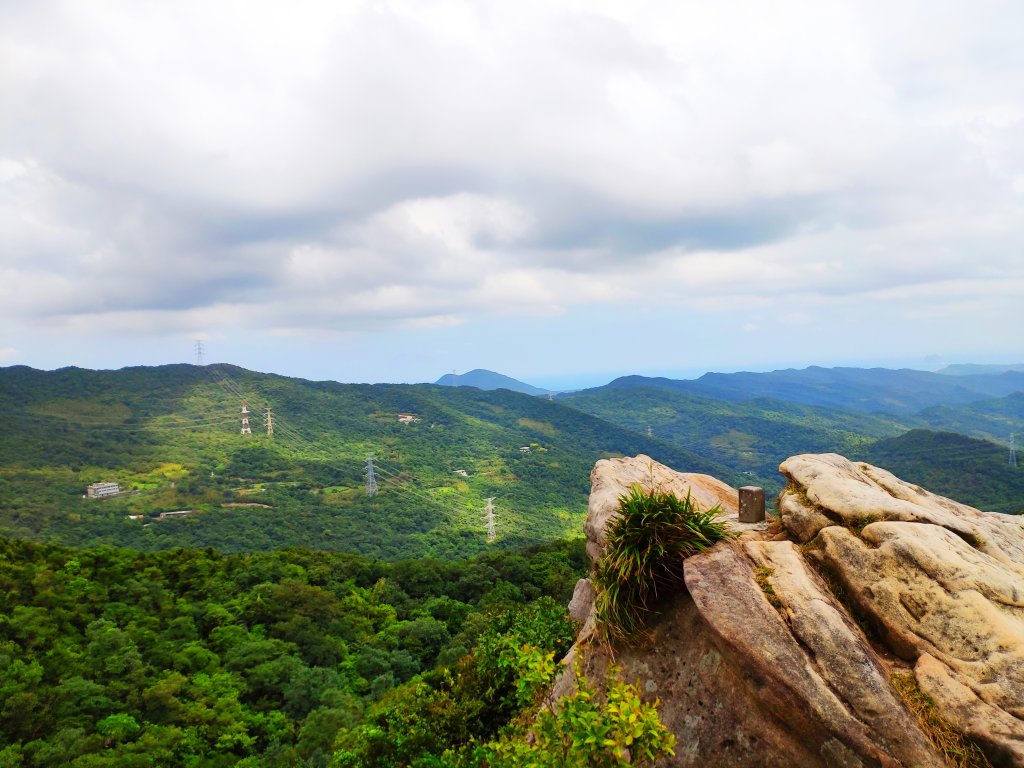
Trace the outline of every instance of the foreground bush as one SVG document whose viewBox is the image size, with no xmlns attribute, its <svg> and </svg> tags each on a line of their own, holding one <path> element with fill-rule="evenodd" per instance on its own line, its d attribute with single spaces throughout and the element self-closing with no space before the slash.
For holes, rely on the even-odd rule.
<svg viewBox="0 0 1024 768">
<path fill-rule="evenodd" d="M 518 668 L 517 688 L 522 700 L 541 698 L 541 703 L 524 711 L 517 722 L 527 724 L 512 729 L 499 739 L 465 748 L 456 756 L 449 753 L 446 760 L 422 766 L 469 768 L 619 768 L 649 766 L 661 757 L 674 754 L 675 737 L 660 721 L 657 711 L 658 702 L 644 702 L 639 684 L 628 684 L 618 679 L 618 670 L 613 667 L 608 670 L 607 686 L 602 697 L 576 668 L 577 691 L 557 701 L 548 693 L 557 668 L 551 653 L 545 654 L 534 646 L 525 645 L 517 649 L 510 647 L 503 656 L 503 663 Z"/>
</svg>

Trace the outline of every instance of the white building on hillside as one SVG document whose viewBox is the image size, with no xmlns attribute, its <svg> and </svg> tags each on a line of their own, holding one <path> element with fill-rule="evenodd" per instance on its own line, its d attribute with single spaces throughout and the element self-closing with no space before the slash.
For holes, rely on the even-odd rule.
<svg viewBox="0 0 1024 768">
<path fill-rule="evenodd" d="M 119 483 L 113 482 L 99 482 L 88 485 L 86 489 L 86 496 L 89 498 L 101 498 L 119 495 L 120 491 Z"/>
</svg>

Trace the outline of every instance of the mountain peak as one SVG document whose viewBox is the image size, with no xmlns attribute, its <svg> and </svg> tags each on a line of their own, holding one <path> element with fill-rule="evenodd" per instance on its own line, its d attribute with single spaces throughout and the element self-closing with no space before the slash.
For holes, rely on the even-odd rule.
<svg viewBox="0 0 1024 768">
<path fill-rule="evenodd" d="M 526 394 L 540 396 L 549 394 L 549 390 L 539 388 L 502 374 L 484 369 L 475 369 L 461 375 L 453 374 L 446 374 L 438 379 L 435 384 L 445 386 L 467 386 L 485 390 L 505 389 Z"/>
</svg>

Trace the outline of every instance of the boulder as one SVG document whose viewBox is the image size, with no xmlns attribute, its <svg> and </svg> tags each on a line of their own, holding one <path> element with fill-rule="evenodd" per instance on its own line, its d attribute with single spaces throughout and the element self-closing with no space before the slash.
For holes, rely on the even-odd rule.
<svg viewBox="0 0 1024 768">
<path fill-rule="evenodd" d="M 982 511 L 933 494 L 902 481 L 885 470 L 832 454 L 795 456 L 783 463 L 781 470 L 792 482 L 780 505 L 784 526 L 800 541 L 811 543 L 808 553 L 838 581 L 851 608 L 867 619 L 887 649 L 914 665 L 920 686 L 931 696 L 939 713 L 974 739 L 994 764 L 1024 765 L 1024 526 L 1019 518 Z M 824 526 L 807 525 L 807 510 L 833 522 Z"/>
<path fill-rule="evenodd" d="M 592 612 L 596 595 L 596 591 L 592 581 L 588 578 L 584 578 L 578 580 L 575 586 L 573 596 L 568 606 L 568 612 L 570 617 L 573 621 L 580 622 L 585 622 Z"/>
<path fill-rule="evenodd" d="M 721 505 L 724 515 L 743 535 L 690 558 L 684 564 L 686 590 L 667 601 L 644 646 L 611 648 L 598 643 L 594 628 L 592 584 L 581 582 L 573 599 L 577 615 L 589 614 L 571 658 L 596 684 L 613 663 L 660 701 L 661 717 L 677 736 L 676 755 L 666 766 L 944 766 L 947 761 L 891 681 L 911 673 L 945 724 L 982 750 L 992 765 L 1024 767 L 1024 520 L 968 507 L 905 482 L 882 469 L 828 454 L 794 456 L 780 467 L 790 482 L 779 501 L 780 517 L 746 527 L 736 523 L 737 490 L 707 475 L 675 472 L 645 456 L 598 461 L 592 474 L 592 490 L 585 529 L 592 559 L 602 556 L 606 526 L 615 516 L 619 499 L 634 483 L 690 495 L 702 506 Z M 572 664 L 556 684 L 555 693 L 572 691 Z"/>
</svg>

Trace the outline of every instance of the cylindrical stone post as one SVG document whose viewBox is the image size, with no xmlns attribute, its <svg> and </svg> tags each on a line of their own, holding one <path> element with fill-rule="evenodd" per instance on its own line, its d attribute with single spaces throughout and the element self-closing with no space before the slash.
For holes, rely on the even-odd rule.
<svg viewBox="0 0 1024 768">
<path fill-rule="evenodd" d="M 763 488 L 752 486 L 739 487 L 739 509 L 738 522 L 743 523 L 757 523 L 765 520 L 765 500 Z"/>
</svg>

